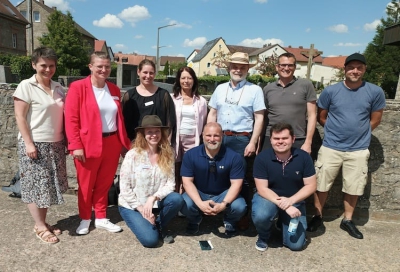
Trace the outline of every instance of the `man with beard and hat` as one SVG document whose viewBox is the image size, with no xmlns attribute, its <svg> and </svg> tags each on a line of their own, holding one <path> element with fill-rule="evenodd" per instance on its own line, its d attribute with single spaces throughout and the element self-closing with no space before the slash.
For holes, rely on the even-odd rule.
<svg viewBox="0 0 400 272">
<path fill-rule="evenodd" d="M 209 102 L 210 111 L 206 122 L 217 122 L 221 124 L 224 136 L 223 139 L 223 144 L 240 154 L 242 157 L 246 168 L 247 166 L 246 159 L 255 155 L 258 148 L 258 141 L 263 128 L 264 113 L 265 109 L 264 96 L 261 87 L 247 81 L 248 70 L 256 64 L 250 64 L 248 53 L 235 52 L 226 63 L 230 76 L 230 81 L 219 85 L 214 92 Z M 245 180 L 243 184 L 243 188 L 241 193 L 249 204 L 251 198 L 247 181 Z M 242 220 L 241 229 L 246 229 L 248 226 L 248 220 Z"/>
</svg>

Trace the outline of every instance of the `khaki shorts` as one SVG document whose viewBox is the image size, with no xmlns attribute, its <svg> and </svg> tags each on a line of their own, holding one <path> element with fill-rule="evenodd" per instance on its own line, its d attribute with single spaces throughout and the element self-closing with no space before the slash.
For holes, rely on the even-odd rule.
<svg viewBox="0 0 400 272">
<path fill-rule="evenodd" d="M 322 145 L 318 153 L 318 159 L 315 165 L 317 180 L 317 190 L 321 192 L 326 192 L 330 190 L 334 181 L 338 174 L 341 167 L 342 167 L 343 183 L 342 191 L 350 195 L 362 195 L 367 182 L 368 170 L 368 161 L 370 154 L 369 149 L 347 152 L 334 150 L 323 146 Z"/>
</svg>

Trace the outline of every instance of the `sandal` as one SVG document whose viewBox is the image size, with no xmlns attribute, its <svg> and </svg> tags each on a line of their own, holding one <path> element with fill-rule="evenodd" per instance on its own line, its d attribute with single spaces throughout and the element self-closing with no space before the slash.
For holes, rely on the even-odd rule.
<svg viewBox="0 0 400 272">
<path fill-rule="evenodd" d="M 42 241 L 49 244 L 54 244 L 59 242 L 59 240 L 56 235 L 55 235 L 47 229 L 39 231 L 36 231 L 36 236 Z M 55 236 L 56 240 L 52 240 Z"/>
<path fill-rule="evenodd" d="M 62 231 L 58 228 L 54 226 L 52 226 L 46 223 L 46 227 L 47 227 L 49 231 L 56 235 L 61 235 L 62 233 Z M 38 229 L 37 226 L 34 226 L 34 227 L 33 231 L 36 232 L 37 232 Z"/>
</svg>

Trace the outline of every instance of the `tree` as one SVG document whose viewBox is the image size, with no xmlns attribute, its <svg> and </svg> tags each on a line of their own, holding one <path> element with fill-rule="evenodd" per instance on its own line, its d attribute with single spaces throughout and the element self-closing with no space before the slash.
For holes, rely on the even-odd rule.
<svg viewBox="0 0 400 272">
<path fill-rule="evenodd" d="M 393 2 L 386 7 L 387 19 L 381 18 L 381 24 L 376 28 L 376 33 L 372 41 L 368 44 L 364 53 L 367 60 L 367 70 L 365 74 L 364 79 L 377 85 L 382 87 L 385 92 L 387 97 L 392 99 L 395 95 L 398 80 L 400 72 L 400 47 L 394 46 L 383 45 L 384 33 L 384 29 L 399 22 L 400 12 L 400 1 L 391 1 Z"/>
<path fill-rule="evenodd" d="M 172 75 L 176 75 L 176 74 L 181 67 L 186 67 L 187 65 L 186 61 L 184 62 L 174 62 L 170 63 L 170 70 Z"/>
<path fill-rule="evenodd" d="M 164 75 L 167 76 L 169 75 L 170 65 L 169 66 L 169 61 L 166 61 L 163 72 Z"/>
<path fill-rule="evenodd" d="M 215 54 L 215 55 L 211 60 L 211 65 L 213 65 L 217 67 L 218 68 L 227 68 L 226 64 L 224 63 L 230 59 L 231 53 L 225 53 L 224 51 L 220 50 L 218 50 Z"/>
<path fill-rule="evenodd" d="M 48 30 L 48 34 L 41 38 L 39 40 L 43 46 L 51 47 L 55 50 L 58 57 L 57 70 L 57 74 L 70 75 L 76 75 L 80 73 L 80 70 L 88 65 L 90 48 L 84 41 L 81 34 L 76 27 L 72 16 L 70 12 L 65 15 L 59 11 L 52 12 L 48 19 L 47 26 Z"/>
<path fill-rule="evenodd" d="M 278 60 L 278 57 L 276 53 L 274 52 L 273 52 L 270 57 L 264 58 L 259 58 L 258 62 L 255 68 L 261 74 L 269 77 L 273 77 L 277 74 L 275 66 Z"/>
</svg>

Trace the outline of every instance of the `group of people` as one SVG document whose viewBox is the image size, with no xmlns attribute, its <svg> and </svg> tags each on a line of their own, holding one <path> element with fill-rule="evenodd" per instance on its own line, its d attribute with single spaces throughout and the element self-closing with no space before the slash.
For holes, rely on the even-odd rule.
<svg viewBox="0 0 400 272">
<path fill-rule="evenodd" d="M 33 77 L 21 82 L 14 94 L 16 120 L 20 132 L 18 138 L 22 200 L 26 203 L 35 223 L 34 230 L 38 238 L 47 243 L 59 243 L 60 229 L 46 223 L 47 210 L 50 205 L 63 203 L 62 193 L 67 189 L 65 158 L 66 150 L 73 156 L 78 180 L 78 205 L 81 221 L 75 232 L 80 235 L 88 235 L 94 209 L 94 227 L 117 233 L 122 229 L 108 220 L 106 215 L 108 190 L 112 184 L 120 156 L 124 157 L 120 170 L 120 191 L 118 206 L 121 216 L 143 246 L 156 247 L 161 239 L 165 244 L 174 242 L 173 236 L 168 234 L 168 224 L 180 211 L 188 221 L 185 233 L 192 235 L 198 234 L 203 215 L 212 216 L 222 213 L 226 237 L 237 236 L 238 224 L 249 212 L 258 234 L 255 248 L 264 252 L 268 247 L 268 241 L 274 220 L 282 233 L 283 244 L 292 250 L 302 250 L 306 244 L 306 231 L 316 231 L 323 221 L 322 212 L 329 190 L 340 168 L 343 167 L 344 217 L 339 226 L 355 238 L 364 238 L 351 219 L 358 196 L 362 195 L 367 179 L 368 148 L 372 130 L 379 125 L 385 105 L 385 97 L 381 88 L 362 80 L 366 67 L 366 59 L 356 52 L 345 60 L 345 81 L 325 88 L 318 101 L 311 81 L 294 77 L 297 62 L 294 55 L 287 53 L 280 55 L 276 67 L 279 79 L 262 89 L 246 80 L 251 65 L 247 53 L 235 52 L 226 63 L 231 80 L 217 87 L 208 104 L 198 91 L 198 81 L 194 70 L 185 66 L 178 71 L 172 94 L 154 84 L 155 64 L 149 60 L 143 60 L 138 67 L 139 85 L 127 91 L 122 98 L 118 87 L 106 80 L 110 74 L 111 66 L 109 56 L 100 52 L 93 52 L 89 65 L 91 75 L 70 85 L 67 97 L 59 84 L 51 80 L 56 68 L 57 58 L 52 49 L 43 47 L 35 50 L 32 57 L 32 67 L 37 71 Z M 324 140 L 315 165 L 310 155 L 313 136 L 317 120 L 324 128 Z M 247 159 L 254 156 L 253 175 L 257 192 L 253 195 L 246 180 Z M 314 194 L 316 213 L 307 225 L 305 199 Z M 299 222 L 293 234 L 287 230 L 293 218 Z"/>
</svg>

